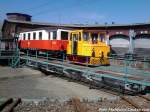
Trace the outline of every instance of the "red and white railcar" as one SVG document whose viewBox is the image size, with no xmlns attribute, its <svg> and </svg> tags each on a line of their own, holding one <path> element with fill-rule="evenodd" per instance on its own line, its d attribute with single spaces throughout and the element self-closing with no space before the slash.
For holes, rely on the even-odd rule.
<svg viewBox="0 0 150 112">
<path fill-rule="evenodd" d="M 53 30 L 51 29 L 47 30 L 43 29 L 41 30 L 37 30 L 22 32 L 20 33 L 19 40 L 20 48 L 23 49 L 36 49 L 40 50 L 57 51 L 65 51 L 67 50 L 68 38 L 69 31 L 68 30 L 58 29 Z"/>
</svg>

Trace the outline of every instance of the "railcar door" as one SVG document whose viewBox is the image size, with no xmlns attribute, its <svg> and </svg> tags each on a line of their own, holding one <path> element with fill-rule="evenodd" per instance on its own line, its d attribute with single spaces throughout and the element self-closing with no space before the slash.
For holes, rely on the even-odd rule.
<svg viewBox="0 0 150 112">
<path fill-rule="evenodd" d="M 72 54 L 75 54 L 76 56 L 78 49 L 78 40 L 79 34 L 73 33 L 72 34 Z"/>
</svg>

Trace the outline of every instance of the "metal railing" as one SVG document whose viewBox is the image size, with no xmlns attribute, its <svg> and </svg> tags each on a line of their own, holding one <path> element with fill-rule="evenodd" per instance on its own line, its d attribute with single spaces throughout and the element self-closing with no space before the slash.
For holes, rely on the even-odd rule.
<svg viewBox="0 0 150 112">
<path fill-rule="evenodd" d="M 88 65 L 83 67 L 71 64 L 69 63 L 74 63 L 73 61 L 69 61 L 64 58 L 65 56 L 65 54 L 63 54 L 61 59 L 56 57 L 57 58 L 51 57 L 51 56 L 48 52 L 44 53 L 46 54 L 38 55 L 37 50 L 36 53 L 33 55 L 31 55 L 27 49 L 27 54 L 24 54 L 21 58 L 26 60 L 26 64 L 28 65 L 32 63 L 32 62 L 36 64 L 33 66 L 37 67 L 42 64 L 46 66 L 48 70 L 49 66 L 60 67 L 64 69 L 70 69 L 82 72 L 84 73 L 82 74 L 86 76 L 84 77 L 94 77 L 98 78 L 103 77 L 110 78 L 118 80 L 123 81 L 126 83 L 134 83 L 143 85 L 148 86 L 150 86 L 150 73 L 149 69 L 145 68 L 141 68 L 129 66 L 138 60 L 131 59 L 127 58 L 123 60 L 124 59 L 120 59 L 124 62 L 123 63 L 122 65 L 116 65 L 104 66 L 88 67 Z M 112 61 L 111 63 L 114 61 L 118 61 L 118 58 L 114 58 L 110 57 L 110 61 Z M 54 63 L 51 61 L 58 61 L 58 63 Z M 103 73 L 96 73 L 99 71 L 103 71 Z M 146 61 L 146 63 L 149 63 L 149 61 Z M 80 64 L 82 63 L 77 63 Z M 139 78 L 140 80 L 137 79 Z M 99 58 L 98 56 L 97 58 Z M 83 68 L 85 69 L 82 69 Z"/>
<path fill-rule="evenodd" d="M 150 70 L 150 57 L 148 56 L 143 56 L 129 55 L 120 55 L 112 54 L 111 56 L 110 54 L 109 60 L 110 58 L 111 65 L 126 66 L 124 65 L 131 67 L 132 68 L 136 68 L 142 70 Z"/>
</svg>

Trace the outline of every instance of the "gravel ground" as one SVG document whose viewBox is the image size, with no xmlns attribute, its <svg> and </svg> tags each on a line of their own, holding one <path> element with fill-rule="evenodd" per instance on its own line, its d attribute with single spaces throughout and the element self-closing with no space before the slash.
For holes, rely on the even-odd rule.
<svg viewBox="0 0 150 112">
<path fill-rule="evenodd" d="M 23 68 L 13 69 L 9 67 L 0 67 L 0 98 L 4 98 L 13 97 L 13 98 L 18 97 L 25 99 L 40 99 L 47 98 L 63 100 L 63 101 L 69 99 L 73 97 L 78 97 L 82 99 L 83 98 L 91 100 L 97 100 L 102 97 L 102 98 L 106 98 L 111 99 L 115 98 L 115 96 L 108 93 L 106 93 L 102 91 L 93 89 L 89 89 L 89 87 L 76 83 L 67 81 L 67 80 L 52 76 L 53 75 L 45 76 L 44 74 L 37 70 L 35 70 L 28 68 Z"/>
<path fill-rule="evenodd" d="M 43 101 L 42 101 L 36 102 L 38 101 L 32 102 L 23 102 L 20 104 L 15 108 L 15 112 L 140 112 L 142 111 L 139 109 L 137 109 L 127 102 L 119 98 L 116 99 L 100 99 L 97 101 L 93 101 L 83 100 L 78 103 L 74 103 L 72 99 L 69 100 L 64 102 L 59 102 L 59 100 L 46 99 Z M 150 110 L 149 102 L 148 101 L 145 105 L 147 105 L 147 107 L 144 106 L 144 104 L 144 102 L 142 107 L 141 107 L 143 110 L 143 112 L 149 112 Z M 139 101 L 144 99 L 137 98 L 139 99 L 134 101 L 138 104 L 140 103 L 138 102 L 142 103 L 142 101 Z M 80 111 L 77 111 L 76 106 L 77 105 L 83 107 L 78 110 Z M 134 96 L 132 97 L 129 98 L 131 99 L 135 99 L 136 97 Z M 74 99 L 76 99 L 75 97 Z"/>
<path fill-rule="evenodd" d="M 123 109 L 125 110 L 120 112 L 126 112 L 128 108 L 129 109 L 134 109 L 133 107 L 125 102 L 118 100 L 100 100 L 95 102 L 93 101 L 88 101 L 86 100 L 81 102 L 80 105 L 86 111 L 79 110 L 81 111 L 75 111 L 76 109 L 74 104 L 71 100 L 69 101 L 63 102 L 63 103 L 58 101 L 54 101 L 52 102 L 48 100 L 47 101 L 36 103 L 22 103 L 15 108 L 15 112 L 112 112 L 109 109 Z M 103 111 L 101 111 L 101 109 L 107 109 L 109 110 Z M 116 112 L 115 110 L 114 112 Z"/>
</svg>

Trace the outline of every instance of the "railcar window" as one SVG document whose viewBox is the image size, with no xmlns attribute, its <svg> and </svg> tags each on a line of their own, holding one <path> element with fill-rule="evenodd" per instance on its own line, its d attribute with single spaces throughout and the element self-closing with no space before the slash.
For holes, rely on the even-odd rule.
<svg viewBox="0 0 150 112">
<path fill-rule="evenodd" d="M 28 40 L 30 40 L 30 33 L 28 33 Z"/>
<path fill-rule="evenodd" d="M 27 35 L 23 34 L 23 40 L 25 40 L 26 36 Z"/>
<path fill-rule="evenodd" d="M 70 36 L 70 41 L 72 41 L 72 32 Z"/>
<path fill-rule="evenodd" d="M 22 40 L 22 35 L 24 34 L 19 34 L 19 40 Z"/>
<path fill-rule="evenodd" d="M 88 32 L 84 32 L 83 35 L 83 39 L 84 41 L 88 41 L 89 39 L 89 33 Z"/>
<path fill-rule="evenodd" d="M 104 40 L 104 34 L 100 34 L 100 41 L 103 42 Z"/>
<path fill-rule="evenodd" d="M 48 35 L 48 40 L 51 40 L 51 32 L 49 32 Z"/>
<path fill-rule="evenodd" d="M 57 32 L 55 31 L 53 31 L 53 40 L 56 40 L 57 36 Z"/>
<path fill-rule="evenodd" d="M 39 40 L 42 40 L 42 32 L 39 32 Z"/>
<path fill-rule="evenodd" d="M 68 40 L 68 32 L 62 31 L 61 32 L 61 40 Z"/>
<path fill-rule="evenodd" d="M 96 33 L 92 33 L 91 36 L 93 45 L 94 43 L 95 45 L 98 41 L 98 34 Z"/>
<path fill-rule="evenodd" d="M 36 40 L 36 33 L 34 31 L 33 36 L 33 40 Z"/>
</svg>

